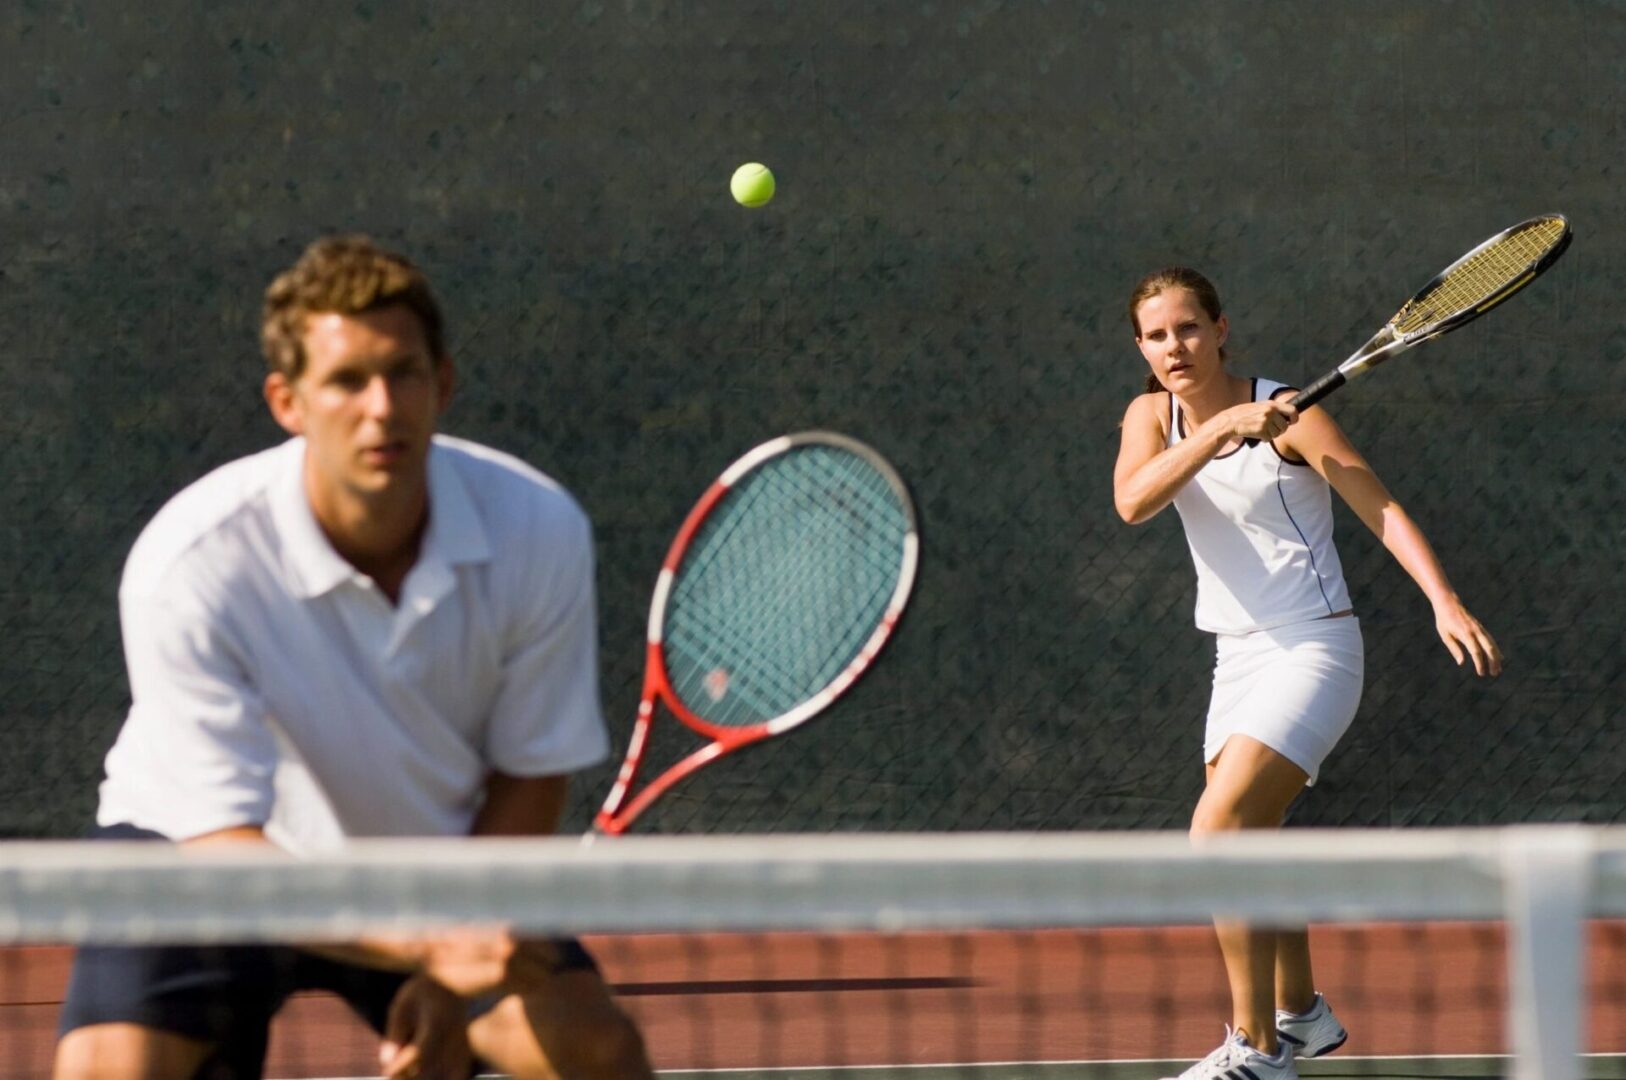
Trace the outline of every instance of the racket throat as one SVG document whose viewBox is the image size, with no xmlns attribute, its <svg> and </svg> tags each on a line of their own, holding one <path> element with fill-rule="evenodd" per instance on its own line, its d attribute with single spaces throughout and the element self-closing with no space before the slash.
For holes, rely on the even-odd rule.
<svg viewBox="0 0 1626 1080">
<path fill-rule="evenodd" d="M 736 747 L 714 742 L 700 748 L 658 777 L 641 790 L 623 808 L 618 804 L 625 799 L 628 788 L 621 789 L 616 810 L 611 810 L 608 802 L 595 821 L 598 831 L 608 835 L 621 835 L 657 799 L 669 789 L 703 766 Z"/>
</svg>

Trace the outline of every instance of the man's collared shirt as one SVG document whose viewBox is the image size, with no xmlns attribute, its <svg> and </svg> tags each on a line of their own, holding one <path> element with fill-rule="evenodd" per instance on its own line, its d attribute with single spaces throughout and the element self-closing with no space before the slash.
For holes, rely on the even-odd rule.
<svg viewBox="0 0 1626 1080">
<path fill-rule="evenodd" d="M 599 704 L 591 533 L 586 516 L 563 488 L 517 459 L 469 442 L 439 436 L 429 456 L 429 519 L 419 555 L 393 606 L 378 587 L 337 554 L 318 526 L 303 489 L 304 440 L 298 438 L 219 468 L 176 495 L 143 531 L 127 561 L 120 590 L 121 619 L 133 704 L 107 762 L 98 821 L 132 823 L 179 840 L 233 826 L 256 825 L 293 850 L 329 848 L 347 836 L 467 834 L 491 770 L 517 776 L 562 775 L 602 761 L 609 749 Z"/>
</svg>

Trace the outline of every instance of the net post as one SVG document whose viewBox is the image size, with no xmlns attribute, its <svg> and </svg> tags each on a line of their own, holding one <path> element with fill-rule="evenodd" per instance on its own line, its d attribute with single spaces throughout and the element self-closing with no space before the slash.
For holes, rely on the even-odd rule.
<svg viewBox="0 0 1626 1080">
<path fill-rule="evenodd" d="M 1543 827 L 1533 826 L 1508 829 L 1501 859 L 1509 934 L 1509 1027 L 1513 1056 L 1512 1080 L 1580 1080 L 1580 1060 L 1584 1035 L 1584 935 L 1593 868 L 1593 836 L 1579 826 Z"/>
</svg>

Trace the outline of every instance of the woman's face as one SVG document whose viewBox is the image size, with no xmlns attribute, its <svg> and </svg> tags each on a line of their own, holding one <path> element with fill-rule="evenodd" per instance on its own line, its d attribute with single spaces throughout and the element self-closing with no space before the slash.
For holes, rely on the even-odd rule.
<svg viewBox="0 0 1626 1080">
<path fill-rule="evenodd" d="M 1220 374 L 1222 362 L 1220 351 L 1227 337 L 1228 325 L 1223 315 L 1217 320 L 1210 318 L 1192 291 L 1173 286 L 1145 300 L 1136 308 L 1137 344 L 1155 375 L 1165 388 L 1177 394 L 1191 389 Z"/>
</svg>

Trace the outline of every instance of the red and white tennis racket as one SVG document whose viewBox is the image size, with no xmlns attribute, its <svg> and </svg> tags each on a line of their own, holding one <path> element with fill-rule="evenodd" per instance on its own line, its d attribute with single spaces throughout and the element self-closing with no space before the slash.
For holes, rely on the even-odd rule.
<svg viewBox="0 0 1626 1080">
<path fill-rule="evenodd" d="M 727 469 L 692 509 L 671 545 L 657 580 L 649 618 L 642 698 L 626 758 L 594 825 L 598 833 L 620 834 L 661 794 L 705 764 L 751 744 L 793 729 L 825 709 L 868 669 L 892 633 L 910 594 L 918 559 L 918 538 L 912 502 L 901 478 L 876 451 L 853 439 L 825 431 L 778 437 L 751 450 Z M 659 703 L 707 742 L 631 797 Z"/>
</svg>

